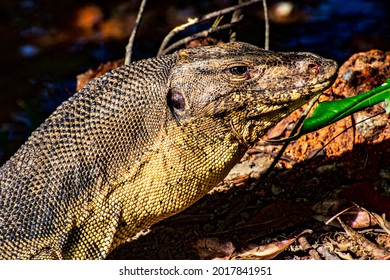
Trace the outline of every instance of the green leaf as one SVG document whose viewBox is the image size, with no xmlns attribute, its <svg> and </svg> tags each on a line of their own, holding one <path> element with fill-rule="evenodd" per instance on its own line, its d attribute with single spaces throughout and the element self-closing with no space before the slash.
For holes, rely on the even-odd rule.
<svg viewBox="0 0 390 280">
<path fill-rule="evenodd" d="M 282 140 L 285 141 L 289 141 L 297 139 L 303 135 L 317 130 L 333 123 L 352 114 L 383 101 L 390 101 L 390 79 L 387 79 L 385 83 L 365 93 L 355 96 L 343 99 L 343 100 L 321 102 L 316 108 L 312 115 L 306 119 L 305 119 L 299 132 L 295 135 Z M 390 103 L 386 109 L 386 113 L 389 113 L 390 109 Z"/>
</svg>

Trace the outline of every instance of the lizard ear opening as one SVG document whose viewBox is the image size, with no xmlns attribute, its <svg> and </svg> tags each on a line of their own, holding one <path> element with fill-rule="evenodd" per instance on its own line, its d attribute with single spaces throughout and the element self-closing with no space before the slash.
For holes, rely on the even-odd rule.
<svg viewBox="0 0 390 280">
<path fill-rule="evenodd" d="M 167 95 L 167 103 L 171 111 L 177 111 L 181 112 L 185 110 L 186 104 L 186 102 L 183 94 L 179 91 L 175 89 L 170 89 L 170 90 Z"/>
</svg>

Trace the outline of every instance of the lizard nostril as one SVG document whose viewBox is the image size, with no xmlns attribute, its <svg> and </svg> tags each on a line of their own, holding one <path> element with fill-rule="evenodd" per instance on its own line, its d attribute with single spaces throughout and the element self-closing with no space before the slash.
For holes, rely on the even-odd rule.
<svg viewBox="0 0 390 280">
<path fill-rule="evenodd" d="M 168 94 L 167 97 L 168 106 L 172 109 L 183 110 L 185 109 L 185 101 L 184 97 L 182 93 L 174 89 L 171 89 Z"/>
<path fill-rule="evenodd" d="M 316 76 L 319 72 L 319 66 L 315 64 L 311 64 L 313 63 L 309 64 L 308 63 L 307 69 L 308 67 L 308 71 L 311 76 Z"/>
</svg>

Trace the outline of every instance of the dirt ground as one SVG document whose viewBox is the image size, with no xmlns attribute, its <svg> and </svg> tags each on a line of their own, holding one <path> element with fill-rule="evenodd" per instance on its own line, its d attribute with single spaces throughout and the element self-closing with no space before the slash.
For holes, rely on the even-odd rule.
<svg viewBox="0 0 390 280">
<path fill-rule="evenodd" d="M 390 126 L 389 115 L 385 113 L 385 104 L 378 104 L 311 134 L 306 135 L 290 145 L 273 170 L 266 172 L 281 146 L 271 145 L 264 141 L 268 137 L 282 139 L 289 135 L 292 126 L 302 113 L 303 108 L 295 112 L 269 132 L 267 136 L 249 151 L 223 182 L 189 209 L 158 224 L 117 249 L 109 255 L 109 259 L 390 259 L 390 227 L 386 219 L 390 214 Z M 390 75 L 390 52 L 372 51 L 355 54 L 340 67 L 338 78 L 332 87 L 323 94 L 320 101 L 335 100 L 365 92 L 383 83 Z"/>
</svg>

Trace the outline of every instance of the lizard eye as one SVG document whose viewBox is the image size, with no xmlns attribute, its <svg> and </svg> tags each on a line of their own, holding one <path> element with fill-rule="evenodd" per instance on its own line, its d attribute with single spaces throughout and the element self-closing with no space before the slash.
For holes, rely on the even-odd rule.
<svg viewBox="0 0 390 280">
<path fill-rule="evenodd" d="M 250 79 L 252 75 L 250 66 L 244 65 L 240 64 L 242 65 L 235 65 L 230 67 L 226 69 L 226 71 L 232 81 L 237 81 L 239 82 Z"/>
<path fill-rule="evenodd" d="M 244 76 L 248 71 L 249 70 L 248 66 L 233 66 L 228 69 L 230 73 L 231 74 L 235 76 Z"/>
</svg>

